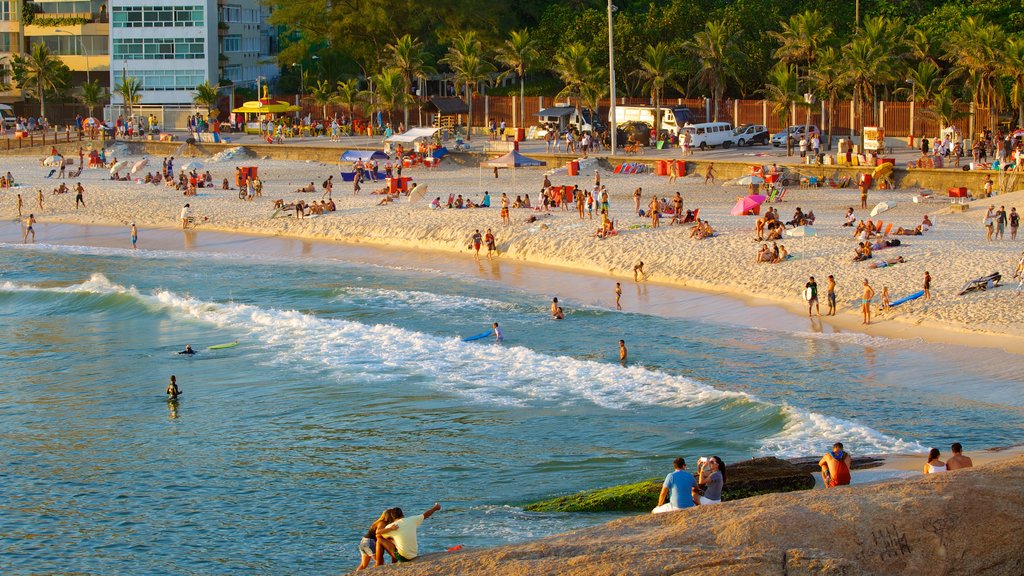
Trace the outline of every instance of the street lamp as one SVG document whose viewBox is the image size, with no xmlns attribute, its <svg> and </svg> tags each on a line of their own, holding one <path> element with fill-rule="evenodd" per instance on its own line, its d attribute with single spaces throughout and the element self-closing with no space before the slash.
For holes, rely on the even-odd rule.
<svg viewBox="0 0 1024 576">
<path fill-rule="evenodd" d="M 86 66 L 87 82 L 91 84 L 91 76 L 90 72 L 91 68 L 89 62 L 89 57 L 88 52 L 84 49 L 84 44 L 81 39 L 81 35 L 77 35 L 69 31 L 63 30 L 58 28 L 53 32 L 66 34 L 70 35 L 78 40 L 79 45 L 86 60 Z"/>
<path fill-rule="evenodd" d="M 615 103 L 616 95 L 614 61 L 614 51 L 613 28 L 612 13 L 618 9 L 613 5 L 611 0 L 608 0 L 608 33 L 609 55 L 610 97 L 609 122 L 610 130 L 611 155 L 616 154 L 617 136 L 616 109 Z"/>
</svg>

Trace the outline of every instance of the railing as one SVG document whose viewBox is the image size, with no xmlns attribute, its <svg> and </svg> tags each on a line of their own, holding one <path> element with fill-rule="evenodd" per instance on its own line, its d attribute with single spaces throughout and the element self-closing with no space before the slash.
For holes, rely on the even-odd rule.
<svg viewBox="0 0 1024 576">
<path fill-rule="evenodd" d="M 43 147 L 62 143 L 81 142 L 85 140 L 102 139 L 104 134 L 97 128 L 87 128 L 80 131 L 69 126 L 61 128 L 55 127 L 48 130 L 39 130 L 16 133 L 14 137 L 9 134 L 4 138 L 4 144 L 0 145 L 0 149 L 7 150 L 29 148 L 38 146 Z M 8 133 L 15 132 L 11 129 Z"/>
</svg>

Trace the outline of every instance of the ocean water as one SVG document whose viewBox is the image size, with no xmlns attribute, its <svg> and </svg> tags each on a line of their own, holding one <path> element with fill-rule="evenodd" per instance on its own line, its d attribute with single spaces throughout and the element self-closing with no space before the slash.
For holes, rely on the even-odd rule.
<svg viewBox="0 0 1024 576">
<path fill-rule="evenodd" d="M 612 310 L 563 299 L 569 316 L 561 323 L 547 319 L 550 295 L 509 287 L 478 275 L 353 263 L 331 259 L 238 257 L 211 253 L 0 244 L 0 454 L 0 573 L 203 574 L 338 573 L 355 567 L 359 536 L 384 508 L 396 506 L 415 514 L 440 500 L 445 509 L 421 526 L 421 551 L 503 544 L 606 521 L 610 515 L 525 514 L 518 506 L 530 500 L 666 474 L 673 457 L 718 454 L 727 462 L 762 455 L 818 455 L 838 439 L 855 453 L 921 452 L 959 440 L 972 450 L 1018 442 L 1024 425 L 1024 403 L 1017 391 L 1024 360 L 1007 353 L 857 335 L 759 328 Z M 494 320 L 504 327 L 506 342 L 460 340 L 487 329 Z M 172 405 L 162 394 L 170 374 L 176 376 L 184 396 Z M 631 347 L 628 367 L 616 362 L 619 337 Z M 200 353 L 190 357 L 175 354 L 188 342 Z M 238 347 L 210 352 L 209 346 L 234 341 Z"/>
</svg>

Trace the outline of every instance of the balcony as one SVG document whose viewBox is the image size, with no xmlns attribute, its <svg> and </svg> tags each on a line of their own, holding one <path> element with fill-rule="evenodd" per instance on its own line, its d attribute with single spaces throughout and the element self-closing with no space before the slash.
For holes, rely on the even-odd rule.
<svg viewBox="0 0 1024 576">
<path fill-rule="evenodd" d="M 44 26 L 37 24 L 35 20 L 33 24 L 24 26 L 24 36 L 46 36 L 53 35 L 55 29 L 62 29 L 74 35 L 87 35 L 104 36 L 109 35 L 109 23 L 90 22 L 68 25 L 48 25 Z"/>
<path fill-rule="evenodd" d="M 70 70 L 78 72 L 84 72 L 88 69 L 89 73 L 102 73 L 109 72 L 110 68 L 110 56 L 107 54 L 97 55 L 89 55 L 88 58 L 83 55 L 59 55 L 57 56 Z"/>
</svg>

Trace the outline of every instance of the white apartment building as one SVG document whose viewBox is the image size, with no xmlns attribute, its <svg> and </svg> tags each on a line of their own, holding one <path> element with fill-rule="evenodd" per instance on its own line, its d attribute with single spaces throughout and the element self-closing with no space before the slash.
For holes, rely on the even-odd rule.
<svg viewBox="0 0 1024 576">
<path fill-rule="evenodd" d="M 109 0 L 110 42 L 110 86 L 115 87 L 121 83 L 123 77 L 135 77 L 141 82 L 141 106 L 192 105 L 195 87 L 204 82 L 215 84 L 223 79 L 238 84 L 255 83 L 258 76 L 273 78 L 278 74 L 273 55 L 276 50 L 276 36 L 266 23 L 266 9 L 256 0 Z M 111 105 L 121 107 L 123 99 L 112 89 Z"/>
</svg>

